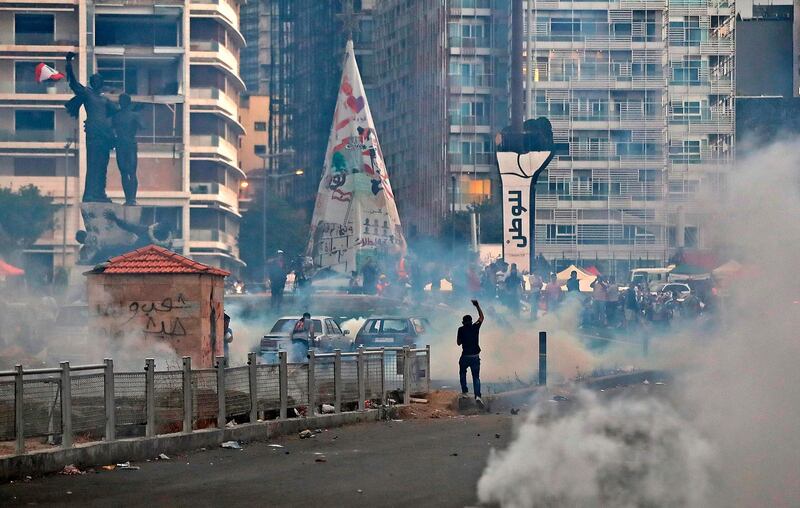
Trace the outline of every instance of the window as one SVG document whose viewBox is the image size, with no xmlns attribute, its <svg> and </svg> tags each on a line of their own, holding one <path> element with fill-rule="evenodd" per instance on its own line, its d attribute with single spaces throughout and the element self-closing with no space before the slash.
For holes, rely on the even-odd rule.
<svg viewBox="0 0 800 508">
<path fill-rule="evenodd" d="M 638 178 L 640 182 L 661 182 L 661 171 L 657 170 L 639 170 Z"/>
<path fill-rule="evenodd" d="M 407 323 L 405 320 L 401 320 L 385 319 L 383 323 L 382 331 L 386 333 L 403 333 L 407 332 Z"/>
<path fill-rule="evenodd" d="M 672 64 L 672 84 L 698 85 L 701 84 L 701 77 L 700 73 L 702 64 L 701 60 L 695 57 L 686 57 L 680 62 L 676 62 Z"/>
<path fill-rule="evenodd" d="M 15 130 L 18 141 L 54 141 L 55 119 L 54 111 L 40 110 L 15 110 Z"/>
<path fill-rule="evenodd" d="M 698 46 L 703 38 L 703 34 L 700 25 L 699 17 L 695 16 L 688 16 L 681 18 L 674 18 L 669 20 L 669 43 L 680 46 Z"/>
<path fill-rule="evenodd" d="M 701 101 L 683 101 L 681 102 L 674 102 L 672 106 L 673 119 L 679 120 L 700 119 L 701 115 Z"/>
<path fill-rule="evenodd" d="M 689 248 L 693 248 L 697 247 L 699 242 L 698 233 L 698 227 L 685 227 L 684 232 L 684 243 L 685 247 Z"/>
<path fill-rule="evenodd" d="M 22 45 L 45 45 L 54 43 L 54 34 L 55 22 L 53 14 L 16 14 L 14 20 L 15 40 L 15 44 Z"/>
<path fill-rule="evenodd" d="M 624 238 L 628 240 L 632 240 L 638 242 L 646 242 L 654 240 L 654 234 L 648 231 L 646 227 L 642 226 L 627 226 L 623 226 L 623 234 Z"/>
<path fill-rule="evenodd" d="M 342 335 L 342 331 L 339 327 L 336 322 L 331 319 L 326 319 L 326 323 L 329 331 L 331 334 L 338 335 Z"/>
<path fill-rule="evenodd" d="M 258 132 L 264 132 L 267 130 L 267 126 L 266 122 L 255 122 L 254 126 L 254 130 Z"/>
<path fill-rule="evenodd" d="M 37 94 L 42 94 L 47 93 L 47 88 L 52 87 L 57 87 L 65 90 L 66 84 L 58 83 L 54 82 L 38 83 L 34 80 L 35 74 L 35 69 L 40 61 L 18 61 L 14 63 L 14 90 L 16 93 Z M 57 67 L 54 61 L 44 61 L 42 62 L 54 69 Z"/>
<path fill-rule="evenodd" d="M 546 237 L 549 239 L 559 241 L 565 241 L 574 240 L 575 236 L 575 225 L 565 225 L 547 224 L 547 233 Z"/>
<path fill-rule="evenodd" d="M 674 143 L 670 145 L 669 154 L 670 159 L 677 162 L 685 162 L 689 163 L 694 162 L 700 162 L 701 156 L 701 140 L 684 140 L 679 143 Z"/>
<path fill-rule="evenodd" d="M 571 35 L 580 33 L 581 29 L 581 22 L 579 19 L 569 18 L 551 18 L 550 23 L 550 30 L 552 35 Z"/>
<path fill-rule="evenodd" d="M 158 222 L 165 223 L 169 225 L 175 238 L 182 238 L 182 225 L 183 209 L 179 207 L 146 207 L 142 207 L 140 222 L 142 224 L 153 224 Z"/>
<path fill-rule="evenodd" d="M 181 24 L 177 17 L 166 15 L 159 16 L 147 15 L 119 15 L 97 14 L 95 24 L 95 46 L 143 46 L 147 47 L 160 46 L 177 47 L 181 41 L 180 30 Z"/>
<path fill-rule="evenodd" d="M 266 153 L 266 145 L 262 145 L 258 144 L 254 146 L 254 154 L 257 155 L 265 155 Z"/>
<path fill-rule="evenodd" d="M 27 176 L 31 177 L 44 176 L 56 176 L 56 160 L 52 157 L 16 157 L 13 162 L 14 168 L 14 176 Z"/>
</svg>

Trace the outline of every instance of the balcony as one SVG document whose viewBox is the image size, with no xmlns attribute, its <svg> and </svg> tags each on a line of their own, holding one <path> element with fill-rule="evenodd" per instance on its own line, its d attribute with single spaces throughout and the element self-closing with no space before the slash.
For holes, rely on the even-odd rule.
<svg viewBox="0 0 800 508">
<path fill-rule="evenodd" d="M 7 144 L 28 143 L 40 145 L 44 144 L 49 145 L 54 144 L 59 147 L 63 147 L 67 140 L 72 135 L 65 132 L 60 132 L 52 130 L 0 130 L 0 144 L 7 145 Z M 50 145 L 46 148 L 52 148 Z"/>
<path fill-rule="evenodd" d="M 223 90 L 216 88 L 196 88 L 192 87 L 189 94 L 190 100 L 190 104 L 194 110 L 207 110 L 210 108 L 218 108 L 226 117 L 234 122 L 238 125 L 238 106 L 234 99 L 227 95 Z"/>
<path fill-rule="evenodd" d="M 454 153 L 448 153 L 448 163 L 455 165 L 491 165 L 495 164 L 495 158 L 494 154 L 488 153 L 474 153 L 470 154 Z"/>
<path fill-rule="evenodd" d="M 238 202 L 238 194 L 231 189 L 217 182 L 191 182 L 190 187 L 191 197 L 192 201 L 216 201 L 226 206 L 235 212 L 238 212 L 239 203 Z"/>
<path fill-rule="evenodd" d="M 222 70 L 238 84 L 244 89 L 245 86 L 239 75 L 239 63 L 238 59 L 229 48 L 217 41 L 194 41 L 190 43 L 190 63 L 193 65 L 211 65 L 216 66 Z"/>
<path fill-rule="evenodd" d="M 229 0 L 190 0 L 190 12 L 192 17 L 211 17 L 220 21 L 225 25 L 229 32 L 237 38 L 240 45 L 244 46 L 246 43 L 239 29 L 239 14 Z"/>
<path fill-rule="evenodd" d="M 229 253 L 234 257 L 238 257 L 238 248 L 237 239 L 235 235 L 216 229 L 196 229 L 192 228 L 190 231 L 190 248 L 197 248 L 214 249 Z M 219 254 L 205 253 L 201 254 L 213 256 Z"/>
<path fill-rule="evenodd" d="M 203 159 L 219 160 L 237 171 L 242 172 L 238 165 L 238 151 L 235 145 L 229 141 L 217 135 L 198 135 L 192 134 L 190 138 L 190 150 L 192 158 Z"/>
</svg>

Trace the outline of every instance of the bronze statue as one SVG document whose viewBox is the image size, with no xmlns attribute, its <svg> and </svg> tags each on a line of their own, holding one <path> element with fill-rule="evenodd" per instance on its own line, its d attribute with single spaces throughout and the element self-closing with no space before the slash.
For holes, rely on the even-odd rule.
<svg viewBox="0 0 800 508">
<path fill-rule="evenodd" d="M 119 111 L 114 114 L 112 122 L 116 136 L 116 161 L 120 172 L 122 185 L 125 197 L 125 205 L 136 205 L 136 197 L 138 186 L 138 180 L 136 174 L 137 169 L 138 147 L 136 137 L 138 129 L 142 126 L 138 114 L 134 111 L 130 96 L 124 93 L 119 96 Z"/>
<path fill-rule="evenodd" d="M 111 119 L 118 108 L 115 104 L 102 94 L 104 82 L 102 75 L 94 73 L 89 79 L 89 86 L 85 86 L 79 83 L 74 74 L 72 67 L 72 61 L 76 55 L 71 52 L 66 55 L 66 72 L 69 85 L 75 96 L 65 106 L 71 116 L 77 117 L 82 105 L 86 112 L 85 128 L 87 148 L 87 171 L 83 198 L 82 202 L 111 202 L 106 193 L 106 178 L 110 152 L 114 145 L 114 136 Z"/>
</svg>

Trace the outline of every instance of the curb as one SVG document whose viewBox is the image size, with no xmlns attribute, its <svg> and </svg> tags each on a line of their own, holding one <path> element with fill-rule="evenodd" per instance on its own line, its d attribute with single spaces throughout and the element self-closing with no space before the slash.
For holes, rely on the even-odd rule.
<svg viewBox="0 0 800 508">
<path fill-rule="evenodd" d="M 268 440 L 272 438 L 298 432 L 308 428 L 333 428 L 356 423 L 380 421 L 385 415 L 385 409 L 372 409 L 363 411 L 321 415 L 308 418 L 287 419 L 243 424 L 230 428 L 216 428 L 196 430 L 190 433 L 165 434 L 152 437 L 127 438 L 108 442 L 102 441 L 76 445 L 72 448 L 32 451 L 25 454 L 0 457 L 0 483 L 30 475 L 41 475 L 60 471 L 65 465 L 74 464 L 81 468 L 131 461 L 140 461 L 156 457 L 161 453 L 167 454 L 203 448 L 218 447 L 223 441 L 234 440 L 247 441 Z"/>
</svg>

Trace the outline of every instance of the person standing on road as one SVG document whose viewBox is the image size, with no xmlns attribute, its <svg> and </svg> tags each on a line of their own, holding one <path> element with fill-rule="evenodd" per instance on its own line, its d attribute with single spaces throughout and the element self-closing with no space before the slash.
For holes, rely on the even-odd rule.
<svg viewBox="0 0 800 508">
<path fill-rule="evenodd" d="M 480 379 L 480 359 L 479 334 L 480 328 L 484 320 L 484 315 L 479 303 L 477 300 L 472 300 L 472 304 L 476 307 L 479 316 L 477 321 L 473 324 L 472 315 L 466 315 L 462 317 L 462 326 L 458 328 L 457 341 L 457 345 L 462 346 L 462 353 L 459 362 L 459 377 L 463 396 L 468 395 L 468 387 L 466 378 L 467 368 L 471 370 L 473 381 L 473 388 L 476 402 L 480 407 L 484 406 L 481 398 Z"/>
<path fill-rule="evenodd" d="M 579 280 L 577 277 L 577 271 L 573 270 L 570 274 L 570 278 L 566 281 L 566 287 L 568 292 L 579 292 L 580 290 Z"/>
<path fill-rule="evenodd" d="M 272 310 L 280 310 L 282 304 L 285 287 L 287 279 L 287 270 L 284 252 L 282 250 L 278 250 L 275 257 L 268 262 L 268 275 L 270 283 L 270 287 L 271 297 L 270 301 Z"/>
<path fill-rule="evenodd" d="M 224 315 L 224 355 L 226 367 L 230 365 L 230 358 L 229 354 L 230 345 L 233 340 L 233 332 L 230 326 L 231 318 L 226 312 Z"/>
</svg>

